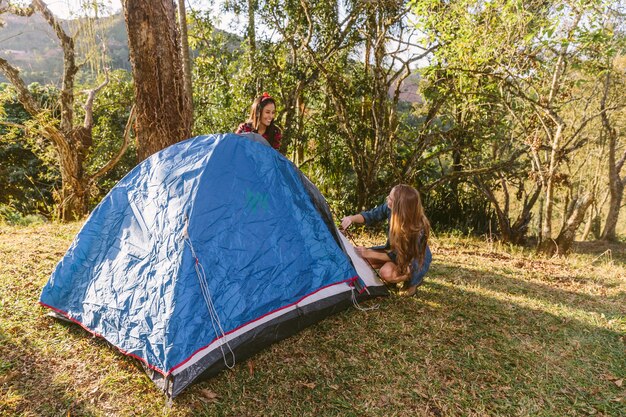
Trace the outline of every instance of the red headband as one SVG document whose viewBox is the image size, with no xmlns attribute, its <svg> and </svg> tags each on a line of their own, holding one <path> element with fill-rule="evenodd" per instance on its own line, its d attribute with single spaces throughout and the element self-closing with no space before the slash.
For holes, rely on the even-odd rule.
<svg viewBox="0 0 626 417">
<path fill-rule="evenodd" d="M 268 99 L 272 99 L 273 101 L 273 98 L 266 92 L 264 92 L 261 97 L 260 103 L 261 102 L 262 102 Z"/>
</svg>

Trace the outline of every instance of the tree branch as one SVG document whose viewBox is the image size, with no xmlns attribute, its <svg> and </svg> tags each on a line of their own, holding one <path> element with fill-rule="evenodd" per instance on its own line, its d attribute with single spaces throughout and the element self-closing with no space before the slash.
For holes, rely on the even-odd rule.
<svg viewBox="0 0 626 417">
<path fill-rule="evenodd" d="M 23 105 L 25 109 L 31 116 L 35 116 L 42 111 L 19 75 L 19 70 L 11 65 L 9 62 L 2 58 L 0 58 L 0 71 L 9 81 L 13 85 L 17 91 L 18 97 L 18 101 Z"/>
<path fill-rule="evenodd" d="M 97 180 L 103 176 L 113 168 L 120 160 L 126 151 L 130 143 L 130 133 L 132 125 L 136 115 L 135 114 L 136 109 L 134 104 L 130 112 L 125 129 L 124 134 L 124 140 L 122 145 L 117 154 L 106 164 L 96 172 L 93 176 L 89 181 L 88 189 L 89 188 L 98 181 Z"/>
<path fill-rule="evenodd" d="M 12 4 L 7 3 L 4 6 L 0 5 L 0 14 L 8 13 L 19 16 L 26 17 L 30 17 L 35 11 L 32 6 L 32 4 L 28 6 L 24 7 L 20 7 Z"/>
<path fill-rule="evenodd" d="M 73 124 L 74 84 L 74 77 L 79 69 L 75 63 L 74 39 L 67 35 L 59 21 L 53 14 L 45 3 L 40 0 L 33 0 L 31 6 L 41 13 L 45 20 L 54 30 L 57 37 L 61 43 L 64 59 L 64 67 L 63 82 L 60 101 L 61 105 L 61 129 L 64 131 L 72 130 Z"/>
<path fill-rule="evenodd" d="M 16 123 L 0 120 L 0 125 L 4 125 L 6 126 L 13 127 L 21 129 L 25 131 L 28 131 L 28 127 L 24 125 Z"/>
<path fill-rule="evenodd" d="M 625 150 L 622 156 L 616 165 L 616 172 L 619 174 L 621 171 L 626 161 L 626 150 Z"/>
<path fill-rule="evenodd" d="M 422 188 L 426 192 L 445 182 L 449 181 L 453 179 L 464 178 L 495 172 L 510 165 L 514 161 L 524 152 L 518 149 L 512 156 L 509 160 L 498 163 L 489 167 L 480 168 L 468 170 L 458 171 L 453 171 L 450 173 L 444 175 L 439 179 Z"/>
<path fill-rule="evenodd" d="M 85 109 L 84 128 L 88 129 L 92 129 L 93 125 L 93 103 L 97 93 L 109 83 L 109 75 L 108 70 L 109 69 L 105 68 L 105 79 L 100 85 L 93 89 L 84 91 L 89 94 L 83 107 Z"/>
</svg>

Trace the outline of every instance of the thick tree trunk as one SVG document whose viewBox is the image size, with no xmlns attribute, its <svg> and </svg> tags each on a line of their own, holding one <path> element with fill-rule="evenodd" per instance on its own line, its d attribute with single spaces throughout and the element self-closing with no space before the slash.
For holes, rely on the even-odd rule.
<svg viewBox="0 0 626 417">
<path fill-rule="evenodd" d="M 190 55 L 189 45 L 188 40 L 187 21 L 186 17 L 185 0 L 178 0 L 178 16 L 180 31 L 182 60 L 185 83 L 185 90 L 189 104 L 191 113 L 193 114 L 193 99 L 192 76 L 192 61 Z"/>
<path fill-rule="evenodd" d="M 57 207 L 57 217 L 65 221 L 74 220 L 78 220 L 88 213 L 89 187 L 89 177 L 85 175 L 84 167 L 83 167 L 87 153 L 92 143 L 92 132 L 91 127 L 87 128 L 80 126 L 63 133 L 70 146 L 71 152 L 64 152 L 60 154 L 62 185 L 58 198 L 59 203 Z"/>
<path fill-rule="evenodd" d="M 136 123 L 135 128 L 138 145 L 138 157 L 142 160 L 154 153 L 191 135 L 192 114 L 190 101 L 186 93 L 179 35 L 176 24 L 175 7 L 172 0 L 125 0 L 123 3 L 128 34 L 129 50 L 135 89 L 136 113 Z"/>
<path fill-rule="evenodd" d="M 555 241 L 554 249 L 558 255 L 563 255 L 567 253 L 571 247 L 578 229 L 584 218 L 585 213 L 593 201 L 593 195 L 589 193 L 579 197 L 576 201 L 566 222 Z M 547 253 L 554 256 L 555 252 Z"/>
</svg>

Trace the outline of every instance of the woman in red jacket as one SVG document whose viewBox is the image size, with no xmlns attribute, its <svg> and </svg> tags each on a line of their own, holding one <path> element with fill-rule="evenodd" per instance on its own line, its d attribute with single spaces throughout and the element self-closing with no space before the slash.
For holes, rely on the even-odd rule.
<svg viewBox="0 0 626 417">
<path fill-rule="evenodd" d="M 255 99 L 251 107 L 250 115 L 248 119 L 245 123 L 240 124 L 234 133 L 245 133 L 252 132 L 257 133 L 264 137 L 275 150 L 280 150 L 280 146 L 282 137 L 281 130 L 275 125 L 274 121 L 276 113 L 276 102 L 268 93 L 264 93 Z"/>
</svg>

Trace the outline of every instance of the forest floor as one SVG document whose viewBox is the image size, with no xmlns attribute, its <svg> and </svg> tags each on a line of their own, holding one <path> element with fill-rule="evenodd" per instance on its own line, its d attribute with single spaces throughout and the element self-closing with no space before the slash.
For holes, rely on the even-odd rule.
<svg viewBox="0 0 626 417">
<path fill-rule="evenodd" d="M 380 308 L 365 313 L 352 308 L 327 319 L 267 349 L 210 380 L 192 386 L 171 402 L 156 388 L 136 361 L 75 325 L 62 323 L 45 315 L 48 311 L 37 304 L 41 289 L 81 225 L 77 223 L 67 225 L 51 224 L 23 227 L 0 226 L 0 416 L 478 416 L 626 416 L 626 244 L 580 243 L 569 257 L 547 259 L 535 256 L 533 251 L 461 236 L 437 236 L 432 243 L 434 259 L 429 275 L 415 298 L 392 296 L 363 303 Z M 373 237 L 361 236 L 361 242 L 370 242 Z"/>
</svg>

